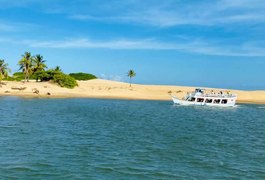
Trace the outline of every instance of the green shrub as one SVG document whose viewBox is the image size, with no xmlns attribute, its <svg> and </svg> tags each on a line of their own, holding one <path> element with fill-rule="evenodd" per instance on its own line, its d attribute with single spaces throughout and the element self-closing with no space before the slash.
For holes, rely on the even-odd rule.
<svg viewBox="0 0 265 180">
<path fill-rule="evenodd" d="M 72 77 L 68 75 L 62 73 L 58 73 L 53 76 L 53 80 L 54 82 L 59 84 L 62 87 L 70 88 L 74 88 L 75 86 L 79 86 L 78 85 L 75 79 Z"/>
<path fill-rule="evenodd" d="M 17 72 L 15 73 L 14 73 L 12 78 L 13 78 L 14 81 L 20 81 L 25 79 L 25 76 L 23 72 Z"/>
<path fill-rule="evenodd" d="M 41 80 L 42 81 L 48 81 L 52 80 L 56 83 L 60 85 L 61 87 L 72 88 L 73 88 L 78 85 L 75 79 L 69 75 L 62 73 L 64 72 L 57 71 L 53 69 L 49 69 L 51 70 L 35 72 L 36 73 L 32 75 L 30 79 L 35 79 L 37 78 Z M 17 72 L 13 74 L 13 77 L 9 77 L 5 79 L 7 80 L 14 81 L 20 81 L 25 79 L 24 73 L 22 72 Z"/>
<path fill-rule="evenodd" d="M 13 74 L 14 75 L 7 80 L 14 81 L 20 81 L 25 80 L 25 74 L 22 72 L 17 72 Z M 36 77 L 34 74 L 30 76 L 30 80 L 36 79 Z"/>
<path fill-rule="evenodd" d="M 53 80 L 54 75 L 58 73 L 52 69 L 45 71 L 37 72 L 36 75 L 42 82 L 44 81 L 48 81 Z"/>
<path fill-rule="evenodd" d="M 77 80 L 86 80 L 97 79 L 97 77 L 95 75 L 86 73 L 78 72 L 80 73 L 70 73 L 69 76 L 70 76 Z"/>
<path fill-rule="evenodd" d="M 63 73 L 64 72 L 57 71 L 53 69 L 49 69 L 51 70 L 43 71 L 36 73 L 36 76 L 42 81 L 48 81 L 52 80 L 56 83 L 60 85 L 61 87 L 72 88 L 73 88 L 78 85 L 75 79 L 72 77 L 68 75 Z"/>
<path fill-rule="evenodd" d="M 16 81 L 16 79 L 11 76 L 9 76 L 2 79 L 5 81 Z"/>
</svg>

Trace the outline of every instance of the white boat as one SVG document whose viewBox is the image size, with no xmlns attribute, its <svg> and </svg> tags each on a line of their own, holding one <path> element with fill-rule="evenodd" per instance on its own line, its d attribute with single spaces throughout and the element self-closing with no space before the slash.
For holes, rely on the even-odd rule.
<svg viewBox="0 0 265 180">
<path fill-rule="evenodd" d="M 188 93 L 187 94 L 184 98 L 180 99 L 174 96 L 172 96 L 173 101 L 175 104 L 182 105 L 191 105 L 210 106 L 228 107 L 232 107 L 235 106 L 237 98 L 237 95 L 235 94 L 231 94 L 229 91 L 225 92 L 221 91 L 217 93 L 216 93 L 212 90 L 209 94 L 208 92 L 207 94 L 205 89 L 196 88 L 194 92 Z"/>
</svg>

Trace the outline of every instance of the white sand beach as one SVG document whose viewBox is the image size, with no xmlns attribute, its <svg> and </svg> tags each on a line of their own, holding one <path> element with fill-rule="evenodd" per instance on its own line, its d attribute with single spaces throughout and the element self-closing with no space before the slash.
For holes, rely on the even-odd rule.
<svg viewBox="0 0 265 180">
<path fill-rule="evenodd" d="M 94 80 L 84 81 L 78 81 L 79 86 L 73 89 L 69 89 L 60 87 L 56 84 L 49 82 L 37 82 L 33 81 L 27 82 L 19 82 L 5 81 L 0 90 L 0 96 L 16 96 L 29 97 L 52 98 L 73 98 L 77 97 L 84 98 L 107 98 L 120 99 L 155 100 L 171 100 L 170 94 L 179 97 L 185 96 L 187 92 L 193 91 L 195 87 L 175 86 L 153 85 L 146 85 L 132 84 L 131 88 L 128 83 L 119 82 L 99 79 Z M 254 103 L 265 104 L 265 90 L 261 91 L 249 91 L 235 90 L 231 90 L 230 89 L 231 93 L 236 93 L 238 96 L 238 103 Z M 224 89 L 213 89 L 217 92 Z"/>
</svg>

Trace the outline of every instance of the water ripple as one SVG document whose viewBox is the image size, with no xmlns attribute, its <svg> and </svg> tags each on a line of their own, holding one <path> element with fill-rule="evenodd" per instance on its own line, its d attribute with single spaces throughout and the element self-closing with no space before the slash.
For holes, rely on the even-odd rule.
<svg viewBox="0 0 265 180">
<path fill-rule="evenodd" d="M 35 179 L 177 179 L 264 179 L 265 163 L 265 123 L 263 106 L 257 105 L 240 105 L 235 108 L 189 107 L 173 106 L 171 102 L 161 101 L 138 101 L 116 100 L 84 99 L 32 99 L 6 98 L 0 98 L 0 100 L 5 106 L 0 107 L 2 114 L 0 118 L 0 179 L 14 179 L 31 177 Z"/>
</svg>

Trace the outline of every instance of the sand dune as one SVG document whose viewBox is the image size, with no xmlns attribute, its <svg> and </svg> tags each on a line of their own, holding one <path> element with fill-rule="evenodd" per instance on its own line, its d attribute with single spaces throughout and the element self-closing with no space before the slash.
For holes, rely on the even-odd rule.
<svg viewBox="0 0 265 180">
<path fill-rule="evenodd" d="M 63 98 L 79 97 L 92 98 L 105 98 L 130 99 L 153 100 L 171 100 L 170 94 L 174 95 L 178 97 L 183 97 L 188 91 L 193 91 L 195 87 L 173 86 L 149 85 L 144 85 L 134 84 L 130 88 L 128 83 L 117 82 L 108 80 L 96 79 L 97 80 L 83 81 L 78 81 L 79 86 L 73 89 L 62 88 L 55 84 L 48 82 L 35 82 L 33 81 L 24 83 L 22 82 L 3 82 L 6 84 L 0 87 L 0 95 L 2 96 L 6 95 L 28 97 L 40 97 Z M 236 93 L 238 96 L 238 102 L 245 103 L 260 103 L 265 104 L 265 91 L 249 91 L 231 90 L 232 93 Z M 220 89 L 215 89 L 216 91 L 220 91 Z"/>
</svg>

